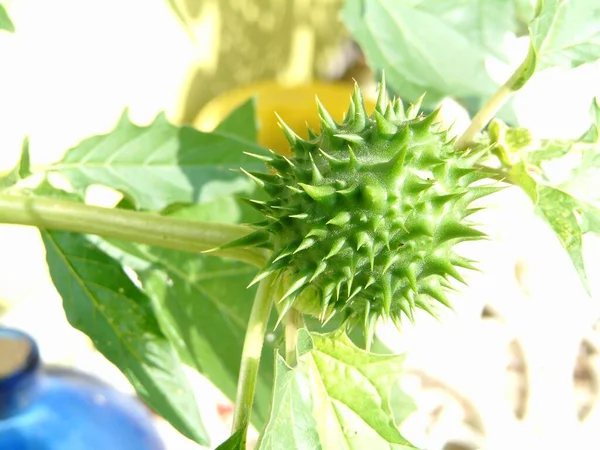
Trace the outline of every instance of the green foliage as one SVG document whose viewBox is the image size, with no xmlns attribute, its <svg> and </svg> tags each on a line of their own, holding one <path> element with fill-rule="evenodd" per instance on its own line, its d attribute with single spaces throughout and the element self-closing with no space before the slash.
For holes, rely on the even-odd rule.
<svg viewBox="0 0 600 450">
<path fill-rule="evenodd" d="M 117 190 L 128 196 L 138 209 L 160 210 L 174 203 L 207 202 L 216 196 L 253 191 L 252 183 L 239 174 L 232 172 L 231 168 L 238 168 L 240 164 L 249 167 L 260 166 L 242 152 L 249 151 L 260 153 L 265 151 L 253 143 L 231 134 L 203 133 L 189 127 L 178 127 L 169 123 L 163 114 L 159 115 L 151 125 L 144 127 L 133 124 L 125 112 L 116 128 L 110 134 L 88 138 L 67 152 L 61 161 L 53 165 L 52 169 L 66 177 L 78 191 L 82 191 L 94 184 L 100 184 Z"/>
<path fill-rule="evenodd" d="M 553 66 L 574 67 L 600 59 L 600 9 L 594 0 L 540 0 L 536 6 L 529 0 L 347 0 L 342 17 L 374 70 L 384 70 L 394 89 L 414 104 L 406 110 L 398 99 L 386 104 L 383 91 L 374 113 L 368 118 L 357 89 L 343 123 L 339 124 L 319 105 L 321 129 L 304 141 L 282 123 L 293 154 L 290 158 L 268 152 L 258 145 L 254 100 L 242 104 L 210 134 L 169 123 L 163 113 L 147 126 L 135 125 L 125 113 L 116 128 L 106 135 L 90 137 L 68 151 L 62 161 L 44 169 L 30 165 L 28 141 L 24 140 L 19 163 L 0 178 L 0 219 L 40 227 L 49 269 L 71 324 L 88 335 L 98 350 L 124 372 L 141 397 L 186 436 L 206 445 L 208 438 L 182 367 L 189 364 L 237 403 L 234 432 L 218 449 L 243 450 L 249 421 L 262 429 L 258 449 L 412 449 L 398 428 L 416 406 L 399 387 L 403 358 L 370 343 L 378 317 L 411 318 L 416 307 L 432 312 L 436 301 L 446 304 L 444 292 L 450 278 L 462 280 L 457 268 L 472 268 L 471 263 L 451 250 L 456 242 L 484 238 L 467 216 L 476 211 L 470 203 L 495 191 L 489 179 L 519 186 L 531 199 L 537 212 L 555 232 L 588 290 L 583 248 L 586 233 L 600 234 L 600 106 L 597 99 L 591 108 L 592 126 L 577 140 L 540 139 L 524 128 L 492 119 L 500 107 L 538 71 Z M 433 123 L 437 113 L 419 114 L 424 91 L 428 107 L 448 96 L 473 106 L 489 99 L 460 139 L 453 141 Z M 501 89 L 487 72 L 488 63 L 510 63 L 506 40 L 530 32 L 530 53 Z M 87 188 L 98 183 L 123 193 L 125 199 L 113 210 L 88 207 L 80 201 Z M 181 251 L 200 242 L 223 247 L 242 246 L 223 257 Z M 43 179 L 51 171 L 64 176 L 74 189 L 67 194 Z M 168 220 L 180 229 L 174 244 L 154 224 Z M 351 337 L 369 350 L 360 349 L 345 333 L 355 325 L 363 325 L 365 336 Z M 15 31 L 5 9 L 0 5 L 0 29 Z M 186 26 L 186 11 L 178 0 L 168 2 Z M 126 241 L 142 231 L 157 239 L 140 240 L 158 247 Z M 270 260 L 260 273 L 244 263 Z M 94 228 L 90 216 L 107 220 L 108 228 Z M 250 228 L 257 231 L 231 244 L 226 237 L 240 236 Z M 101 233 L 102 238 L 58 230 Z M 239 203 L 237 195 L 252 196 L 255 200 Z M 280 319 L 270 314 L 273 299 Z M 265 188 L 261 198 L 253 183 Z M 244 258 L 252 250 L 259 260 Z M 234 225 L 241 222 L 251 223 L 254 228 Z M 234 231 L 219 235 L 221 226 Z M 259 290 L 247 285 L 260 280 Z M 43 182 L 31 191 L 35 179 Z"/>
<path fill-rule="evenodd" d="M 15 32 L 15 28 L 13 23 L 8 14 L 5 8 L 1 3 L 0 6 L 0 30 L 4 30 L 8 32 L 13 33 Z"/>
<path fill-rule="evenodd" d="M 597 60 L 600 56 L 600 6 L 596 0 L 540 0 L 535 16 L 530 25 L 530 31 L 531 41 L 537 55 L 537 62 L 538 70 L 548 67 L 557 66 L 576 67 L 583 64 Z"/>
<path fill-rule="evenodd" d="M 145 291 L 154 303 L 155 309 L 160 312 L 159 318 L 162 328 L 177 348 L 183 360 L 206 377 L 227 396 L 234 399 L 240 365 L 243 340 L 256 289 L 246 288 L 256 273 L 256 269 L 236 261 L 147 246 L 124 241 L 110 240 L 107 251 L 134 269 Z M 207 203 L 177 209 L 167 215 L 195 221 L 233 222 L 250 218 L 248 213 L 243 215 L 236 201 L 231 196 L 224 196 Z M 273 344 L 267 343 L 257 387 L 257 399 L 253 421 L 258 427 L 262 426 L 267 416 L 273 373 Z"/>
<path fill-rule="evenodd" d="M 473 39 L 479 32 L 469 26 L 469 21 L 477 21 L 477 13 L 468 4 L 460 9 L 471 13 L 465 15 L 446 10 L 446 15 L 439 17 L 438 12 L 447 8 L 447 2 L 439 1 L 414 2 L 402 0 L 348 0 L 342 16 L 345 23 L 365 52 L 371 65 L 377 69 L 384 70 L 389 83 L 406 100 L 415 101 L 426 91 L 425 105 L 431 105 L 446 96 L 462 98 L 486 98 L 494 92 L 497 86 L 487 73 L 484 62 L 489 39 L 502 32 L 502 20 L 487 19 L 492 26 L 492 30 L 480 31 L 480 37 Z M 505 2 L 484 2 L 498 4 Z M 495 9 L 489 5 L 485 8 Z"/>
<path fill-rule="evenodd" d="M 19 160 L 12 170 L 5 174 L 0 176 L 0 191 L 9 188 L 16 184 L 21 180 L 26 178 L 31 175 L 30 165 L 29 144 L 29 139 L 25 138 L 23 142 Z"/>
<path fill-rule="evenodd" d="M 202 444 L 208 444 L 207 434 L 200 419 L 192 391 L 182 370 L 181 364 L 170 342 L 161 331 L 148 297 L 133 284 L 118 262 L 101 251 L 82 235 L 66 232 L 42 230 L 41 234 L 46 250 L 46 255 L 51 277 L 63 301 L 65 312 L 71 325 L 87 334 L 99 351 L 122 371 L 142 398 L 156 411 L 168 420 L 185 435 Z"/>
<path fill-rule="evenodd" d="M 357 348 L 344 333 L 324 334 L 310 334 L 305 328 L 298 331 L 297 366 L 291 367 L 278 355 L 273 407 L 269 421 L 258 444 L 258 449 L 328 449 L 333 448 L 358 449 L 414 449 L 400 434 L 395 424 L 390 404 L 390 392 L 401 371 L 403 357 L 396 355 L 376 355 Z"/>
<path fill-rule="evenodd" d="M 526 129 L 510 129 L 495 122 L 490 128 L 490 134 L 493 144 L 494 151 L 508 169 L 508 179 L 523 189 L 535 204 L 536 212 L 548 223 L 567 252 L 585 288 L 589 291 L 588 279 L 583 258 L 583 235 L 589 232 L 600 234 L 600 200 L 598 179 L 600 179 L 600 108 L 597 98 L 592 104 L 590 112 L 592 123 L 589 129 L 576 141 L 562 140 L 533 140 Z M 564 168 L 557 173 L 556 167 Z"/>
</svg>

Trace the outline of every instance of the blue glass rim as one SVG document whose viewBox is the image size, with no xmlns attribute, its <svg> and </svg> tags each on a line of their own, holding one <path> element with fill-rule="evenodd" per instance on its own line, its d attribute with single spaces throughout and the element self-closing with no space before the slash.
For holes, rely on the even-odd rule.
<svg viewBox="0 0 600 450">
<path fill-rule="evenodd" d="M 40 358 L 38 346 L 31 336 L 24 332 L 16 329 L 0 327 L 0 341 L 5 340 L 19 340 L 26 341 L 29 345 L 29 351 L 25 362 L 10 374 L 4 377 L 0 377 L 0 389 L 5 388 L 17 382 L 28 374 L 35 372 L 39 366 L 40 362 Z"/>
</svg>

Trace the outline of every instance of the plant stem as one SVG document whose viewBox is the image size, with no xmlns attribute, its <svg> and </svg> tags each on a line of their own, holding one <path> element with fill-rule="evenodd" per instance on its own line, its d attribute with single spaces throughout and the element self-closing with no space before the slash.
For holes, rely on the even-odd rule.
<svg viewBox="0 0 600 450">
<path fill-rule="evenodd" d="M 273 303 L 272 286 L 275 275 L 272 274 L 260 282 L 254 301 L 247 327 L 243 348 L 233 419 L 232 434 L 239 430 L 243 430 L 244 435 L 242 448 L 245 448 L 246 434 L 249 424 L 254 397 L 257 377 L 264 339 Z"/>
<path fill-rule="evenodd" d="M 533 74 L 535 70 L 536 58 L 535 51 L 531 45 L 525 59 L 506 82 L 496 92 L 478 112 L 474 117 L 468 128 L 465 131 L 458 139 L 455 144 L 456 149 L 464 149 L 468 147 L 478 133 L 482 130 L 514 93 L 523 87 L 526 82 Z"/>
<path fill-rule="evenodd" d="M 291 366 L 296 363 L 297 333 L 299 328 L 303 327 L 303 319 L 302 314 L 297 311 L 293 308 L 291 308 L 286 315 L 285 322 L 285 338 L 286 358 L 286 362 Z"/>
<path fill-rule="evenodd" d="M 99 207 L 58 199 L 0 194 L 0 223 L 26 225 L 33 226 L 44 229 L 53 229 L 99 235 L 103 237 L 120 239 L 167 248 L 195 252 L 206 251 L 247 235 L 252 229 L 239 225 L 194 221 L 162 216 L 157 214 Z M 268 256 L 266 250 L 257 248 L 247 249 L 238 248 L 220 251 L 216 251 L 210 254 L 231 258 L 261 267 L 266 261 Z"/>
</svg>

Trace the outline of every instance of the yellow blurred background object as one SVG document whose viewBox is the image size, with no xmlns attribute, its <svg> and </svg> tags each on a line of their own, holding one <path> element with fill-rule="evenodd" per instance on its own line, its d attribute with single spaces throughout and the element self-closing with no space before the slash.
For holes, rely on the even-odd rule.
<svg viewBox="0 0 600 450">
<path fill-rule="evenodd" d="M 308 137 L 307 126 L 316 131 L 320 131 L 320 122 L 318 117 L 315 96 L 321 101 L 337 122 L 341 122 L 350 103 L 350 99 L 354 84 L 348 83 L 329 83 L 321 82 L 307 83 L 289 86 L 279 84 L 275 82 L 265 82 L 246 86 L 232 90 L 213 99 L 202 109 L 194 121 L 194 126 L 203 131 L 211 131 L 230 113 L 250 98 L 255 97 L 256 114 L 259 124 L 258 142 L 263 146 L 278 152 L 287 152 L 289 147 L 284 135 L 278 125 L 276 113 L 297 133 L 304 138 Z M 374 99 L 366 97 L 365 105 L 370 114 L 376 105 Z"/>
</svg>

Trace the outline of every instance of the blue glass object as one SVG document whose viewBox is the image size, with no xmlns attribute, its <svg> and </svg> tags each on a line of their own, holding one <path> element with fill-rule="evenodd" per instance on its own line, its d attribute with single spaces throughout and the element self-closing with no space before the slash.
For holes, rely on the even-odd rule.
<svg viewBox="0 0 600 450">
<path fill-rule="evenodd" d="M 141 402 L 108 386 L 92 377 L 74 371 L 58 370 L 42 370 L 37 345 L 27 334 L 14 330 L 0 328 L 0 450 L 164 450 L 164 446 L 153 426 L 151 414 Z"/>
</svg>

